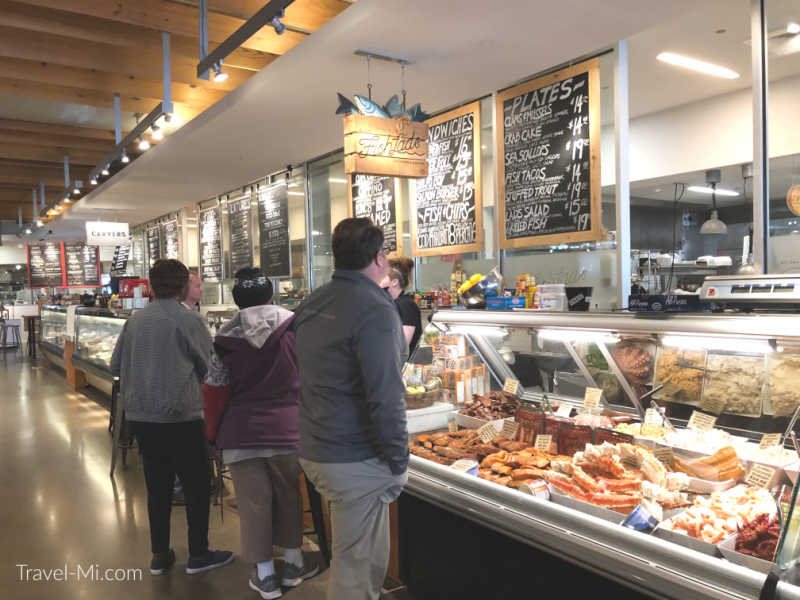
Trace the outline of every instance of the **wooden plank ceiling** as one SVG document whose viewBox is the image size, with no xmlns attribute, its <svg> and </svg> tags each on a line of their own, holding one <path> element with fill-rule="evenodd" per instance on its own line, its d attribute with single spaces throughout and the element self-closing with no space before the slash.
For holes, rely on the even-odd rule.
<svg viewBox="0 0 800 600">
<path fill-rule="evenodd" d="M 295 0 L 282 19 L 288 30 L 279 37 L 270 26 L 261 29 L 225 60 L 226 81 L 218 83 L 196 78 L 199 49 L 197 0 L 0 0 L 0 95 L 17 97 L 22 104 L 29 99 L 110 109 L 113 105 L 113 93 L 120 93 L 122 112 L 148 114 L 162 99 L 160 31 L 171 32 L 172 97 L 182 122 L 192 119 L 346 8 L 352 0 Z M 36 218 L 32 213 L 32 190 L 45 180 L 47 187 L 47 203 L 61 199 L 64 190 L 63 155 L 69 155 L 71 180 L 82 180 L 88 187 L 87 174 L 114 148 L 114 132 L 77 123 L 12 120 L 0 110 L 0 220 L 16 220 L 19 206 L 26 222 Z M 265 4 L 267 0 L 209 0 L 209 51 L 223 41 Z M 134 157 L 139 151 L 132 146 L 128 151 Z"/>
</svg>

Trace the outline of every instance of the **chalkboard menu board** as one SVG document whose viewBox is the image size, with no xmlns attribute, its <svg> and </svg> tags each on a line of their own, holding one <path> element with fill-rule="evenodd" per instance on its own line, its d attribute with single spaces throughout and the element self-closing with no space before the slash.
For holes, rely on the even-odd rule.
<svg viewBox="0 0 800 600">
<path fill-rule="evenodd" d="M 200 275 L 203 280 L 209 282 L 220 282 L 222 278 L 222 259 L 220 214 L 217 206 L 199 210 L 199 246 Z"/>
<path fill-rule="evenodd" d="M 351 217 L 363 217 L 370 218 L 377 226 L 382 228 L 384 236 L 384 252 L 388 255 L 402 255 L 403 249 L 402 230 L 398 186 L 394 177 L 351 174 L 349 184 L 349 194 L 350 198 L 349 213 Z"/>
<path fill-rule="evenodd" d="M 178 220 L 170 220 L 162 223 L 164 240 L 165 258 L 170 259 L 180 260 L 180 249 L 178 223 Z"/>
<path fill-rule="evenodd" d="M 111 269 L 111 275 L 124 275 L 127 271 L 127 267 L 131 251 L 131 245 L 123 245 L 115 247 L 114 255 L 112 260 Z"/>
<path fill-rule="evenodd" d="M 234 199 L 229 198 L 227 203 L 229 222 L 229 228 L 230 277 L 234 276 L 239 269 L 253 267 L 253 252 L 251 228 L 251 191 Z"/>
<path fill-rule="evenodd" d="M 146 231 L 146 243 L 149 268 L 152 268 L 156 261 L 161 258 L 161 228 L 157 225 L 148 227 Z"/>
<path fill-rule="evenodd" d="M 60 287 L 64 285 L 64 275 L 62 249 L 62 244 L 58 242 L 48 242 L 27 246 L 29 287 L 33 288 L 50 287 Z"/>
<path fill-rule="evenodd" d="M 428 120 L 428 177 L 414 181 L 414 198 L 411 221 L 414 256 L 427 256 L 479 251 L 483 250 L 480 149 L 480 102 L 475 102 Z"/>
<path fill-rule="evenodd" d="M 278 183 L 258 187 L 258 210 L 260 243 L 260 268 L 269 277 L 291 277 L 291 261 L 288 204 L 288 187 L 284 181 Z"/>
<path fill-rule="evenodd" d="M 133 275 L 141 277 L 147 277 L 147 271 L 145 263 L 145 232 L 138 232 L 133 234 L 132 238 L 131 259 L 133 262 Z"/>
<path fill-rule="evenodd" d="M 67 287 L 95 287 L 100 285 L 99 250 L 97 246 L 89 246 L 82 242 L 77 242 L 73 243 L 64 243 L 64 255 L 66 271 L 66 283 Z"/>
<path fill-rule="evenodd" d="M 498 129 L 498 147 L 502 149 L 498 156 L 499 210 L 499 231 L 501 249 L 597 240 L 602 237 L 600 174 L 600 117 L 599 66 L 597 58 L 497 93 L 497 113 L 503 117 Z"/>
</svg>

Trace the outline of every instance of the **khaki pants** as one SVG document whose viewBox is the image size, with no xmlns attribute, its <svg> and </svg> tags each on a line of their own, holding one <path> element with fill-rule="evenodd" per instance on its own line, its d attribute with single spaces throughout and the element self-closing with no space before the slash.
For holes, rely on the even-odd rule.
<svg viewBox="0 0 800 600">
<path fill-rule="evenodd" d="M 300 463 L 306 475 L 329 504 L 332 530 L 332 554 L 330 582 L 327 594 L 328 600 L 378 600 L 388 566 L 390 546 L 388 505 L 399 496 L 407 479 L 407 474 L 393 475 L 387 465 L 376 458 L 354 463 L 320 463 L 300 458 Z"/>
<path fill-rule="evenodd" d="M 302 544 L 302 528 L 303 510 L 299 482 L 300 469 L 296 453 L 265 458 L 255 458 L 232 463 L 230 469 L 235 489 L 240 519 L 243 560 L 255 563 L 273 560 L 273 545 L 283 548 L 300 548 Z"/>
</svg>

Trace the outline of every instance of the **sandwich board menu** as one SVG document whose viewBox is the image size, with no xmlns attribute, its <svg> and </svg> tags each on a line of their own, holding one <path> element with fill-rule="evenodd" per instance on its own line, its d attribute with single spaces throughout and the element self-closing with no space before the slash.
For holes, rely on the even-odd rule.
<svg viewBox="0 0 800 600">
<path fill-rule="evenodd" d="M 62 244 L 58 242 L 47 242 L 27 246 L 28 268 L 28 275 L 29 287 L 33 288 L 52 287 L 60 287 L 64 285 L 64 266 L 62 250 Z"/>
<path fill-rule="evenodd" d="M 199 210 L 199 245 L 200 277 L 207 282 L 220 282 L 222 278 L 222 254 L 221 241 L 220 214 L 218 206 Z"/>
<path fill-rule="evenodd" d="M 87 245 L 83 242 L 63 243 L 66 281 L 66 287 L 95 287 L 100 286 L 99 247 L 92 245 Z"/>
<path fill-rule="evenodd" d="M 601 141 L 599 63 L 596 58 L 497 93 L 497 114 L 502 117 L 498 126 L 498 158 L 497 167 L 499 191 L 499 236 L 501 249 L 588 241 L 601 239 L 603 232 L 601 220 L 600 152 Z"/>
<path fill-rule="evenodd" d="M 251 193 L 249 189 L 245 194 L 234 199 L 229 198 L 227 203 L 229 222 L 229 236 L 230 278 L 241 269 L 253 266 L 253 253 L 251 227 Z"/>
<path fill-rule="evenodd" d="M 480 151 L 480 102 L 475 102 L 425 121 L 429 125 L 428 136 L 428 177 L 414 181 L 413 203 L 411 223 L 414 256 L 427 256 L 482 251 L 483 245 Z"/>
<path fill-rule="evenodd" d="M 291 264 L 290 241 L 288 214 L 288 187 L 286 181 L 283 181 L 258 187 L 258 203 L 260 267 L 268 278 L 291 277 Z"/>
<path fill-rule="evenodd" d="M 358 218 L 365 217 L 371 219 L 375 225 L 383 229 L 384 239 L 384 251 L 388 256 L 395 255 L 402 255 L 402 220 L 400 216 L 399 183 L 394 177 L 356 174 L 351 174 L 348 187 L 349 199 L 349 216 Z"/>
</svg>

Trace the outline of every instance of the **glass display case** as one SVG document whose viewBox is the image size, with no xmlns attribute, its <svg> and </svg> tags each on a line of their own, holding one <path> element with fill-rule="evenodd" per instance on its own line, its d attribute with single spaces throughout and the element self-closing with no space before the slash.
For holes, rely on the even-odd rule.
<svg viewBox="0 0 800 600">
<path fill-rule="evenodd" d="M 65 306 L 51 305 L 44 305 L 41 309 L 41 323 L 40 346 L 49 354 L 57 357 L 63 360 L 65 342 L 67 339 L 67 310 Z"/>
<path fill-rule="evenodd" d="M 81 307 L 76 310 L 75 337 L 75 348 L 72 358 L 75 367 L 89 373 L 106 380 L 111 381 L 110 364 L 111 356 L 117 340 L 125 323 L 126 317 L 117 315 L 108 309 Z"/>
<path fill-rule="evenodd" d="M 232 318 L 238 310 L 238 306 L 231 304 L 223 304 L 221 305 L 209 305 L 207 306 L 201 305 L 200 312 L 201 316 L 205 319 L 210 331 L 212 337 L 216 335 L 222 325 Z"/>
<path fill-rule="evenodd" d="M 786 530 L 787 507 L 800 464 L 791 436 L 800 412 L 800 319 L 790 314 L 717 314 L 679 315 L 616 313 L 551 313 L 536 311 L 443 310 L 435 313 L 405 371 L 407 389 L 422 395 L 426 387 L 442 387 L 437 400 L 450 400 L 456 408 L 422 435 L 411 434 L 408 494 L 552 554 L 577 562 L 646 594 L 674 598 L 707 597 L 757 598 Z M 780 567 L 793 566 L 800 543 L 786 543 L 779 559 Z M 778 597 L 800 597 L 800 588 L 783 580 L 778 587 Z"/>
</svg>

